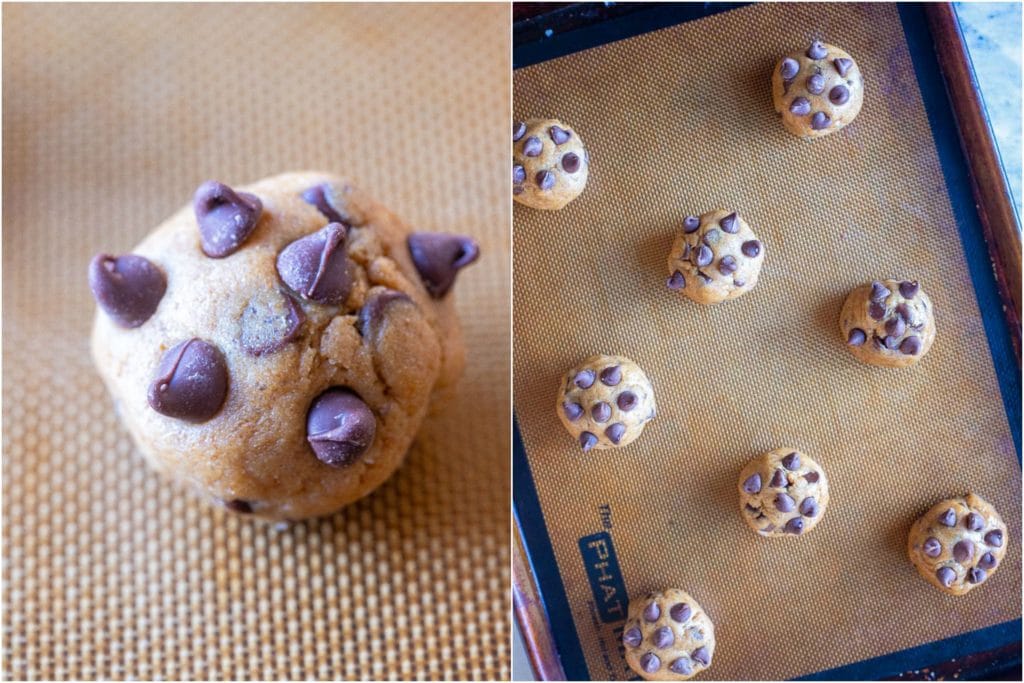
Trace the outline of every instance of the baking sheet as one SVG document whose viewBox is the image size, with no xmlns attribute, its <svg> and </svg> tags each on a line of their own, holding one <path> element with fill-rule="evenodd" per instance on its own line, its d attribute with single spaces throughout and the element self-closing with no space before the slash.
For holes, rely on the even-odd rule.
<svg viewBox="0 0 1024 683">
<path fill-rule="evenodd" d="M 1020 450 L 1014 441 L 944 174 L 897 7 L 893 5 L 768 4 L 751 6 L 623 40 L 517 70 L 514 76 L 514 117 L 558 116 L 579 131 L 593 162 L 585 193 L 560 213 L 515 207 L 514 405 L 542 518 L 519 521 L 549 534 L 572 621 L 553 613 L 551 621 L 574 628 L 590 677 L 618 679 L 628 675 L 619 645 L 622 623 L 604 601 L 606 585 L 634 595 L 672 585 L 690 591 L 715 621 L 718 646 L 710 675 L 717 679 L 778 679 L 806 675 L 1013 620 L 1020 615 L 1020 548 L 1012 543 L 1002 568 L 988 584 L 960 598 L 944 596 L 918 577 L 905 556 L 905 535 L 914 519 L 940 498 L 973 490 L 1000 509 L 1014 539 L 1020 536 Z M 633 446 L 582 455 L 554 414 L 558 381 L 565 369 L 591 353 L 627 354 L 648 371 L 660 412 Z M 738 209 L 766 245 L 766 260 L 757 289 L 737 301 L 701 308 L 665 290 L 666 256 L 683 215 L 721 207 Z M 817 38 L 841 46 L 855 57 L 866 79 L 866 102 L 857 120 L 841 132 L 809 144 L 786 134 L 771 107 L 768 77 L 779 56 Z M 938 337 L 927 358 L 910 370 L 883 370 L 858 364 L 842 346 L 836 320 L 848 290 L 877 277 L 918 278 L 936 305 Z M 825 518 L 813 532 L 796 541 L 761 539 L 746 527 L 737 509 L 736 476 L 743 463 L 758 453 L 788 444 L 818 459 L 829 475 L 833 495 Z M 620 572 L 601 573 L 592 541 L 612 546 Z"/>
<path fill-rule="evenodd" d="M 508 676 L 509 225 L 506 163 L 509 79 L 508 8 L 500 5 L 21 5 L 3 7 L 3 363 L 3 679 L 269 680 L 499 678 Z M 454 294 L 464 327 L 469 361 L 454 402 L 427 424 L 403 468 L 374 495 L 329 518 L 306 522 L 284 532 L 212 509 L 155 477 L 134 450 L 88 357 L 87 338 L 94 305 L 86 284 L 87 262 L 97 250 L 124 251 L 190 199 L 197 185 L 212 176 L 234 185 L 301 168 L 341 173 L 418 228 L 472 234 L 481 242 L 482 259 L 460 276 Z"/>
</svg>

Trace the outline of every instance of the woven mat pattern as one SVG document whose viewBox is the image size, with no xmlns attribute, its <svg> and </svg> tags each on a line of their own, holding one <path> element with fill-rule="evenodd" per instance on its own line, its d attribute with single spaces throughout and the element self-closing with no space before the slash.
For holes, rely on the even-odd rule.
<svg viewBox="0 0 1024 683">
<path fill-rule="evenodd" d="M 5 5 L 3 52 L 3 361 L 3 678 L 8 679 L 495 679 L 509 675 L 509 227 L 507 147 L 510 66 L 507 6 L 439 5 Z M 90 256 L 100 250 L 127 251 L 211 177 L 238 185 L 286 170 L 323 170 L 348 176 L 414 226 L 477 236 L 484 256 L 462 275 L 454 292 L 466 335 L 468 366 L 455 401 L 425 426 L 404 467 L 375 494 L 332 517 L 303 523 L 283 532 L 204 506 L 148 471 L 117 420 L 87 353 L 87 337 L 94 306 L 84 277 Z"/>
<path fill-rule="evenodd" d="M 541 63 L 514 73 L 514 117 L 559 117 L 579 131 L 593 161 L 585 193 L 559 213 L 515 207 L 514 403 L 537 491 L 592 678 L 621 679 L 628 674 L 620 652 L 621 622 L 601 623 L 577 542 L 608 524 L 629 594 L 675 586 L 690 592 L 714 619 L 718 645 L 709 675 L 718 680 L 785 679 L 885 654 L 1020 616 L 1020 545 L 1012 540 L 1002 568 L 987 584 L 963 597 L 946 597 L 918 576 L 905 556 L 906 533 L 914 519 L 943 497 L 974 491 L 1000 509 L 1012 539 L 1020 539 L 1021 474 L 961 244 L 897 10 L 893 4 L 771 4 L 750 6 Z M 591 353 L 626 354 L 647 371 L 660 413 L 634 444 L 619 451 L 580 452 L 554 413 L 559 380 L 565 369 Z M 710 307 L 697 306 L 666 290 L 666 257 L 683 216 L 720 207 L 737 209 L 767 246 L 765 263 L 757 289 L 740 299 Z M 857 364 L 839 338 L 837 315 L 850 288 L 877 277 L 918 278 L 936 306 L 938 337 L 928 356 L 913 369 L 885 370 Z M 808 143 L 786 134 L 772 109 L 769 76 L 778 58 L 819 37 L 852 53 L 866 79 L 866 100 L 857 121 L 839 133 Z M 821 525 L 801 539 L 762 539 L 741 519 L 735 480 L 743 464 L 756 454 L 788 444 L 821 462 L 831 481 L 831 502 Z M 610 520 L 601 520 L 599 505 L 610 505 Z"/>
</svg>

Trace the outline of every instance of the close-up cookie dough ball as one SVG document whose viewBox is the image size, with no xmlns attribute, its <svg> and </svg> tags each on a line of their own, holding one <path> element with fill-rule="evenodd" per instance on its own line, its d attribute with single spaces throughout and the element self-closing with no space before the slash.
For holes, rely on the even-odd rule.
<svg viewBox="0 0 1024 683">
<path fill-rule="evenodd" d="M 964 497 L 951 498 L 937 503 L 912 525 L 907 544 L 909 558 L 922 577 L 944 592 L 955 595 L 962 595 L 991 579 L 1003 560 L 1009 539 L 1006 525 L 993 507 L 977 495 L 971 493 Z"/>
<path fill-rule="evenodd" d="M 714 626 L 709 616 L 689 594 L 679 589 L 671 588 L 649 594 L 640 599 L 630 600 L 627 620 L 623 629 L 623 642 L 626 660 L 631 669 L 646 680 L 682 681 L 694 677 L 710 667 L 715 649 Z"/>
<path fill-rule="evenodd" d="M 401 463 L 436 393 L 456 382 L 463 365 L 463 344 L 449 291 L 459 270 L 478 258 L 477 244 L 468 237 L 410 231 L 398 218 L 343 179 L 318 173 L 289 173 L 236 189 L 215 181 L 199 186 L 192 205 L 181 209 L 124 256 L 97 255 L 89 266 L 89 284 L 99 307 L 93 326 L 91 354 L 123 421 L 149 464 L 232 511 L 272 520 L 292 520 L 328 514 L 369 493 L 387 479 Z"/>
<path fill-rule="evenodd" d="M 791 448 L 778 448 L 753 459 L 741 470 L 738 483 L 742 516 L 749 526 L 763 536 L 797 536 L 807 533 L 817 525 L 824 515 L 829 501 L 828 481 L 821 466 L 805 454 Z"/>
<path fill-rule="evenodd" d="M 765 255 L 764 244 L 759 240 L 750 227 L 734 210 L 718 209 L 699 216 L 686 216 L 673 244 L 668 260 L 668 289 L 678 292 L 698 303 L 711 304 L 739 297 L 755 287 Z"/>
<path fill-rule="evenodd" d="M 834 46 L 815 41 L 807 49 L 787 54 L 775 67 L 772 74 L 772 90 L 775 110 L 781 115 L 783 124 L 787 131 L 799 137 L 808 139 L 824 136 L 837 131 L 852 122 L 861 109 L 864 90 L 863 78 L 857 65 L 848 53 Z"/>
<path fill-rule="evenodd" d="M 655 415 L 656 410 L 653 389 L 643 370 L 630 359 L 619 356 L 594 355 L 588 358 L 565 374 L 560 385 L 556 412 L 568 431 L 578 442 L 583 451 L 621 447 L 627 445 L 639 437 L 645 426 Z"/>
<path fill-rule="evenodd" d="M 513 123 L 512 144 L 513 167 L 512 172 L 512 192 L 515 201 L 536 209 L 557 210 L 562 208 L 582 192 L 587 182 L 589 167 L 589 157 L 577 132 L 557 119 L 532 119 Z"/>
<path fill-rule="evenodd" d="M 840 316 L 841 336 L 851 353 L 859 360 L 868 364 L 885 367 L 903 367 L 915 364 L 928 352 L 935 338 L 936 330 L 932 303 L 917 281 L 885 279 L 864 284 L 851 291 L 844 304 Z"/>
</svg>

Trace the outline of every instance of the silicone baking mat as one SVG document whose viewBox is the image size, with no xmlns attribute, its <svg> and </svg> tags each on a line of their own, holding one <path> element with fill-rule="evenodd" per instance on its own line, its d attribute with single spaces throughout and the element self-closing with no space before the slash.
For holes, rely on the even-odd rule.
<svg viewBox="0 0 1024 683">
<path fill-rule="evenodd" d="M 491 679 L 509 676 L 509 225 L 507 174 L 510 71 L 507 5 L 6 5 L 3 9 L 3 263 L 4 267 L 3 676 L 9 679 Z M 345 174 L 415 227 L 473 235 L 481 242 L 481 260 L 461 275 L 453 293 L 463 322 L 469 361 L 454 401 L 426 424 L 404 467 L 379 491 L 340 513 L 282 531 L 212 509 L 159 479 L 146 468 L 117 420 L 86 350 L 94 305 L 86 284 L 87 261 L 98 250 L 125 251 L 188 200 L 200 182 L 212 177 L 239 184 L 298 168 Z"/>
<path fill-rule="evenodd" d="M 625 20 L 630 38 L 607 43 L 615 25 L 515 51 L 514 118 L 557 116 L 576 128 L 593 159 L 589 184 L 581 196 L 558 213 L 514 207 L 514 404 L 522 441 L 514 458 L 516 510 L 566 673 L 571 678 L 620 679 L 628 675 L 620 645 L 626 596 L 671 586 L 690 591 L 714 620 L 718 645 L 709 677 L 723 680 L 879 677 L 1020 640 L 1020 383 L 952 125 L 920 9 L 883 4 L 763 4 L 678 23 L 700 7 L 665 8 Z M 1001 510 L 1013 538 L 1003 567 L 987 584 L 963 597 L 947 597 L 919 577 L 905 556 L 909 525 L 934 501 L 974 490 Z M 638 440 L 622 450 L 582 453 L 555 416 L 558 382 L 564 370 L 591 353 L 623 354 L 638 362 L 652 380 L 660 412 Z M 736 208 L 764 241 L 767 255 L 757 289 L 740 299 L 705 308 L 666 290 L 666 255 L 683 216 L 719 207 Z M 861 365 L 846 351 L 838 331 L 838 310 L 851 287 L 878 277 L 918 278 L 936 306 L 938 337 L 929 354 L 914 369 L 888 370 Z M 857 59 L 866 81 L 865 104 L 857 120 L 840 133 L 808 143 L 786 134 L 772 109 L 768 75 L 779 57 L 818 38 L 842 47 Z M 820 526 L 800 539 L 762 539 L 741 520 L 735 478 L 749 457 L 788 444 L 820 461 L 831 479 L 832 500 Z M 678 24 L 649 33 L 644 21 Z M 526 66 L 545 55 L 566 55 Z"/>
</svg>

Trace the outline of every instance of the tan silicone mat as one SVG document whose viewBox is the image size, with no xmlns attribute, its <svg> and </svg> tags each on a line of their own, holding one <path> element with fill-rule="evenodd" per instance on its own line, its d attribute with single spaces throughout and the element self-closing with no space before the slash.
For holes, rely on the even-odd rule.
<svg viewBox="0 0 1024 683">
<path fill-rule="evenodd" d="M 8 5 L 3 8 L 3 219 L 3 452 L 3 677 L 11 679 L 495 679 L 509 676 L 509 231 L 507 130 L 510 105 L 509 9 L 501 5 L 105 5 Z M 427 423 L 405 466 L 376 493 L 337 515 L 279 532 L 199 503 L 148 472 L 120 425 L 87 354 L 87 335 L 94 306 L 86 284 L 86 265 L 97 250 L 125 251 L 187 201 L 201 181 L 212 177 L 239 184 L 298 168 L 345 174 L 416 227 L 476 235 L 484 255 L 461 276 L 454 292 L 466 334 L 468 365 L 455 401 Z"/>
<path fill-rule="evenodd" d="M 515 118 L 557 116 L 579 131 L 593 162 L 584 194 L 560 212 L 541 212 L 517 205 L 514 212 L 514 402 L 536 488 L 592 678 L 617 679 L 627 675 L 619 649 L 622 625 L 599 622 L 577 540 L 603 529 L 598 505 L 610 505 L 612 537 L 629 593 L 677 586 L 691 593 L 714 619 L 718 644 L 709 677 L 716 679 L 782 679 L 850 663 L 1015 618 L 1021 613 L 1020 547 L 1012 541 L 1002 568 L 987 584 L 963 597 L 946 597 L 918 576 L 905 555 L 905 536 L 913 519 L 942 497 L 975 491 L 1001 510 L 1014 540 L 1020 538 L 1020 469 L 925 112 L 895 5 L 754 5 L 541 63 L 514 73 Z M 560 374 L 591 353 L 623 354 L 636 360 L 652 379 L 660 412 L 641 437 L 625 449 L 582 454 L 555 415 Z M 682 217 L 721 206 L 737 209 L 764 241 L 767 255 L 757 289 L 736 301 L 703 308 L 666 291 L 666 257 Z M 866 77 L 866 98 L 858 119 L 843 132 L 809 143 L 787 135 L 771 107 L 769 76 L 778 56 L 820 37 L 851 52 Z M 938 337 L 919 366 L 900 371 L 861 366 L 846 351 L 838 333 L 838 312 L 849 288 L 876 277 L 918 278 L 936 306 Z M 735 479 L 747 458 L 786 444 L 801 449 L 822 463 L 831 481 L 831 503 L 820 526 L 801 539 L 762 539 L 741 520 Z"/>
</svg>

